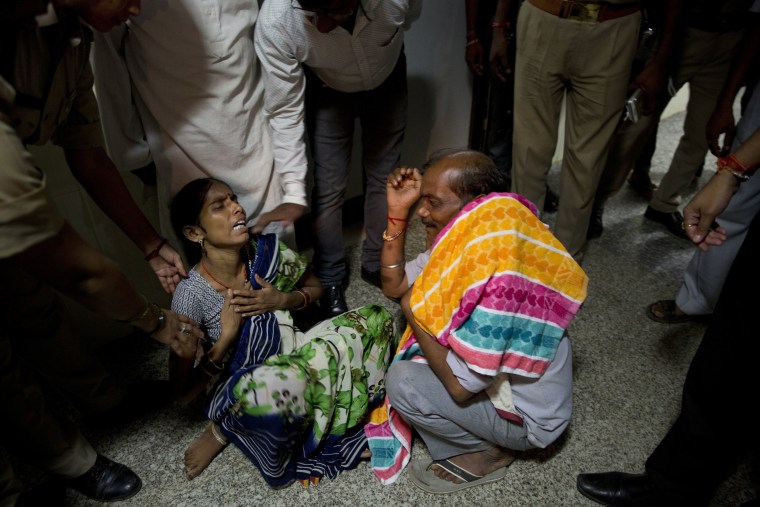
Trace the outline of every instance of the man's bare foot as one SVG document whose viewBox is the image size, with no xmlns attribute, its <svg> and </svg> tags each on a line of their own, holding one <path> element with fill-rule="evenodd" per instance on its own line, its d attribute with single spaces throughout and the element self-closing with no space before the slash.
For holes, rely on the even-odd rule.
<svg viewBox="0 0 760 507">
<path fill-rule="evenodd" d="M 213 460 L 224 448 L 227 444 L 218 427 L 213 422 L 209 422 L 202 434 L 189 446 L 185 452 L 184 459 L 185 473 L 187 480 L 191 480 L 201 474 Z"/>
<path fill-rule="evenodd" d="M 480 476 L 484 476 L 509 465 L 514 461 L 516 456 L 514 451 L 499 447 L 494 447 L 488 450 L 454 456 L 447 460 L 473 475 Z M 456 483 L 460 483 L 464 482 L 441 467 L 441 466 L 434 463 L 431 467 L 437 477 L 441 479 Z"/>
</svg>

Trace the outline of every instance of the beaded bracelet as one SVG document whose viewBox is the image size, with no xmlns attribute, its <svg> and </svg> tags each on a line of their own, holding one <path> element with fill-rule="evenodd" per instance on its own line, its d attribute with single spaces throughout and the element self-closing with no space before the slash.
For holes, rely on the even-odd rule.
<svg viewBox="0 0 760 507">
<path fill-rule="evenodd" d="M 721 167 L 719 165 L 718 170 L 719 171 L 723 171 L 727 172 L 731 174 L 736 178 L 742 181 L 747 181 L 749 178 L 749 176 L 743 173 L 734 170 L 729 167 L 725 166 Z"/>
<path fill-rule="evenodd" d="M 737 178 L 743 181 L 748 180 L 750 175 L 754 173 L 757 167 L 750 167 L 746 166 L 739 161 L 733 153 L 726 156 L 727 157 L 718 158 L 717 165 L 718 170 L 724 170 L 730 173 Z"/>
</svg>

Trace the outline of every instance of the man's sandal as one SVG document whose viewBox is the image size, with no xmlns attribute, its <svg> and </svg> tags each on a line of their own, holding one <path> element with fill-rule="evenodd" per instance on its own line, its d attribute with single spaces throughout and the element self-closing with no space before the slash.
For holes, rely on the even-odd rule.
<svg viewBox="0 0 760 507">
<path fill-rule="evenodd" d="M 506 476 L 508 464 L 484 476 L 476 475 L 458 466 L 447 459 L 443 459 L 429 462 L 420 460 L 413 461 L 411 466 L 410 477 L 412 483 L 416 486 L 424 491 L 435 494 L 446 494 L 479 485 L 500 480 Z M 464 482 L 456 483 L 442 479 L 437 476 L 432 468 L 433 465 L 440 467 Z"/>
<path fill-rule="evenodd" d="M 684 313 L 678 314 L 679 309 L 674 300 L 661 300 L 649 305 L 646 310 L 646 316 L 655 322 L 669 324 L 677 324 L 697 320 L 698 316 L 689 315 Z"/>
</svg>

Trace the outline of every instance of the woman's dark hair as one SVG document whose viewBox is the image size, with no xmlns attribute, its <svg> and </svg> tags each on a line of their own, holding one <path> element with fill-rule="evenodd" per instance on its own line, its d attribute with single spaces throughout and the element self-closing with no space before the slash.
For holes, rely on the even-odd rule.
<svg viewBox="0 0 760 507">
<path fill-rule="evenodd" d="M 480 195 L 486 195 L 493 192 L 508 192 L 509 188 L 504 177 L 490 157 L 480 151 L 465 149 L 441 149 L 432 154 L 430 158 L 423 166 L 423 171 L 444 159 L 456 159 L 460 170 L 450 176 L 449 185 L 452 191 L 460 198 L 467 202 Z"/>
<path fill-rule="evenodd" d="M 209 190 L 213 183 L 221 181 L 210 178 L 195 179 L 187 184 L 175 195 L 170 205 L 170 215 L 172 226 L 177 237 L 181 242 L 188 262 L 194 266 L 201 258 L 201 246 L 189 240 L 185 237 L 183 230 L 186 225 L 199 225 L 199 218 Z"/>
</svg>

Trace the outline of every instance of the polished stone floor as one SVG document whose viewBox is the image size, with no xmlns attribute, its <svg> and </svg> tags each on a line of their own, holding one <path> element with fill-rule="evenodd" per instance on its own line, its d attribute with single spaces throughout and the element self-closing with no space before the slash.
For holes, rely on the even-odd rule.
<svg viewBox="0 0 760 507">
<path fill-rule="evenodd" d="M 646 204 L 626 185 L 607 207 L 604 235 L 590 244 L 583 266 L 590 279 L 588 298 L 570 328 L 574 366 L 574 416 L 567 433 L 548 449 L 524 453 L 512 464 L 504 480 L 445 496 L 436 496 L 417 490 L 404 474 L 394 485 L 381 486 L 365 463 L 337 478 L 306 489 L 298 484 L 276 491 L 267 487 L 256 470 L 236 448 L 227 448 L 199 478 L 187 483 L 182 472 L 183 451 L 203 428 L 206 421 L 188 409 L 172 406 L 105 431 L 85 430 L 98 451 L 133 468 L 143 479 L 142 492 L 124 504 L 140 506 L 364 506 L 395 505 L 506 506 L 581 506 L 593 504 L 578 493 L 575 484 L 577 473 L 617 469 L 639 473 L 648 454 L 659 441 L 678 412 L 682 384 L 688 364 L 703 334 L 704 324 L 663 325 L 647 320 L 644 311 L 649 302 L 674 296 L 694 247 L 642 217 Z M 122 339 L 99 350 L 105 361 L 125 381 L 166 377 L 166 351 L 146 338 Z M 359 278 L 357 225 L 347 227 L 353 240 L 348 248 L 352 278 L 346 293 L 350 307 L 376 301 L 397 312 L 397 305 Z M 663 176 L 679 136 L 683 117 L 682 113 L 663 121 L 651 176 L 657 181 Z M 743 464 L 721 489 L 711 505 L 715 507 L 734 506 L 755 496 L 747 466 Z M 422 232 L 418 222 L 411 226 L 407 256 L 412 257 L 422 248 Z M 68 492 L 67 505 L 96 505 L 74 492 Z M 710 177 L 715 160 L 708 156 L 705 173 L 691 191 Z M 427 458 L 425 445 L 416 441 L 412 459 Z M 738 445 L 728 427 L 726 445 Z M 557 186 L 557 170 L 552 170 L 552 185 Z M 546 215 L 549 224 L 554 217 Z"/>
</svg>

